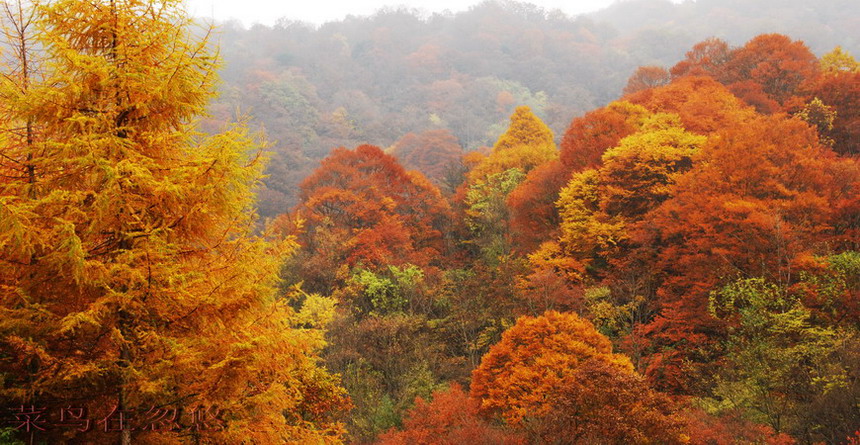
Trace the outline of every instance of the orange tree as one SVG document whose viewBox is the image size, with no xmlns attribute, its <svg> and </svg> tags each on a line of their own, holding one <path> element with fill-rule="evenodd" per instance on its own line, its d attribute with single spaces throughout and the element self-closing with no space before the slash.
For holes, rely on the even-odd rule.
<svg viewBox="0 0 860 445">
<path fill-rule="evenodd" d="M 626 356 L 613 353 L 610 341 L 596 330 L 592 324 L 573 313 L 549 311 L 538 317 L 521 317 L 513 327 L 505 331 L 500 342 L 492 347 L 472 376 L 471 396 L 481 402 L 481 413 L 493 417 L 499 417 L 512 426 L 523 429 L 544 440 L 561 437 L 574 442 L 605 443 L 674 443 L 682 440 L 679 422 L 675 419 L 670 402 L 647 387 Z"/>
<path fill-rule="evenodd" d="M 518 445 L 526 443 L 522 435 L 493 424 L 478 415 L 479 403 L 473 399 L 457 384 L 451 384 L 447 389 L 434 391 L 432 401 L 428 402 L 420 398 L 416 399 L 416 404 L 409 412 L 402 431 L 398 431 L 393 429 L 380 437 L 380 445 L 429 445 L 433 444 L 454 445 L 467 443 L 478 445 Z"/>
<path fill-rule="evenodd" d="M 798 262 L 810 254 L 827 253 L 855 230 L 858 169 L 855 161 L 840 158 L 819 143 L 815 130 L 799 119 L 782 116 L 758 117 L 744 126 L 727 128 L 711 136 L 694 159 L 694 167 L 676 180 L 671 197 L 647 216 L 647 221 L 634 230 L 633 240 L 646 252 L 655 252 L 650 264 L 661 282 L 655 298 L 662 311 L 646 329 L 652 339 L 655 352 L 646 372 L 651 377 L 680 392 L 690 391 L 689 383 L 706 380 L 702 374 L 714 359 L 701 355 L 712 348 L 709 344 L 722 334 L 707 311 L 708 292 L 736 277 L 761 276 L 784 287 L 795 282 Z"/>
</svg>

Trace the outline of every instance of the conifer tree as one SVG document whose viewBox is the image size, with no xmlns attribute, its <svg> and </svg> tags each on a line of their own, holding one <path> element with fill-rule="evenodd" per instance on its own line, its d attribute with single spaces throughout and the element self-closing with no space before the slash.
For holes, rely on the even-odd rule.
<svg viewBox="0 0 860 445">
<path fill-rule="evenodd" d="M 340 426 L 328 417 L 347 403 L 334 377 L 321 368 L 315 354 L 323 345 L 321 329 L 331 309 L 328 299 L 305 295 L 307 309 L 297 313 L 276 291 L 281 260 L 295 248 L 294 240 L 254 236 L 253 187 L 258 183 L 264 163 L 259 151 L 265 144 L 239 123 L 212 137 L 196 133 L 194 123 L 212 96 L 216 62 L 208 38 L 196 38 L 178 0 L 64 0 L 26 10 L 41 31 L 37 42 L 44 51 L 44 79 L 25 88 L 10 75 L 4 81 L 2 125 L 7 130 L 0 142 L 4 161 L 0 183 L 0 371 L 2 399 L 49 408 L 72 406 L 85 408 L 94 428 L 86 434 L 70 428 L 44 432 L 49 442 L 69 439 L 124 443 L 240 443 L 326 442 L 339 440 Z M 23 123 L 39 132 L 22 144 L 12 131 Z M 5 68 L 6 72 L 27 72 L 22 66 Z M 146 424 L 161 412 L 159 422 Z M 124 415 L 125 426 L 114 422 Z"/>
<path fill-rule="evenodd" d="M 534 115 L 528 106 L 521 106 L 516 108 L 510 119 L 511 123 L 506 131 L 497 141 L 494 145 L 494 151 L 500 151 L 522 145 L 536 146 L 553 145 L 553 136 L 552 132 L 547 125 L 542 122 L 538 117 Z"/>
<path fill-rule="evenodd" d="M 500 136 L 489 155 L 481 159 L 467 174 L 467 181 L 468 185 L 485 182 L 492 176 L 514 168 L 526 173 L 539 165 L 558 158 L 558 153 L 551 130 L 525 105 L 517 108 L 510 118 L 510 124 L 505 133 Z"/>
</svg>

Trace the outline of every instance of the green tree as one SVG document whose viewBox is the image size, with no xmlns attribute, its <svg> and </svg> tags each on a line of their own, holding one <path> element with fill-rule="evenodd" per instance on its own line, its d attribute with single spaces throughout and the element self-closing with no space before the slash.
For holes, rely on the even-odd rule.
<svg viewBox="0 0 860 445">
<path fill-rule="evenodd" d="M 710 299 L 710 307 L 713 314 L 730 322 L 733 326 L 726 342 L 726 365 L 720 369 L 710 406 L 714 410 L 740 409 L 753 421 L 770 425 L 776 432 L 786 432 L 809 443 L 823 441 L 834 443 L 841 441 L 860 426 L 860 419 L 853 404 L 859 392 L 856 367 L 858 340 L 856 330 L 837 327 L 816 318 L 811 310 L 804 305 L 799 295 L 760 278 L 750 278 L 736 281 L 712 293 Z"/>
<path fill-rule="evenodd" d="M 486 180 L 477 183 L 469 187 L 466 197 L 466 223 L 472 232 L 473 240 L 491 262 L 510 252 L 510 241 L 507 237 L 507 222 L 509 218 L 509 212 L 506 202 L 506 197 L 525 177 L 524 173 L 519 168 L 512 168 L 503 172 L 490 175 Z"/>
</svg>

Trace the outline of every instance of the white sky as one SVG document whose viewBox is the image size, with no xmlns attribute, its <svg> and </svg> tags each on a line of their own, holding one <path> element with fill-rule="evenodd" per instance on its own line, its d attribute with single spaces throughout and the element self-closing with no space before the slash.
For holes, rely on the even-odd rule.
<svg viewBox="0 0 860 445">
<path fill-rule="evenodd" d="M 455 12 L 467 9 L 482 0 L 286 0 L 186 0 L 188 11 L 192 16 L 211 18 L 221 21 L 237 18 L 247 26 L 257 23 L 272 25 L 281 17 L 318 24 L 342 19 L 348 15 L 366 16 L 385 6 L 405 6 L 432 12 L 448 10 Z M 559 9 L 570 15 L 574 15 L 598 10 L 611 4 L 616 0 L 529 0 L 530 3 L 536 4 L 548 10 Z"/>
</svg>

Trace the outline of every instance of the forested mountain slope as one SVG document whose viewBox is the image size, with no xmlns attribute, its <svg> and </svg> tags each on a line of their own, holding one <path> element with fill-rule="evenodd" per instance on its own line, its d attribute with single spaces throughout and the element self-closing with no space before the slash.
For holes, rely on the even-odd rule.
<svg viewBox="0 0 860 445">
<path fill-rule="evenodd" d="M 406 135 L 437 131 L 424 137 L 436 140 L 444 158 L 433 162 L 448 164 L 444 154 L 488 146 L 501 134 L 515 105 L 528 105 L 559 137 L 573 118 L 616 98 L 638 65 L 672 66 L 694 43 L 714 35 L 738 46 L 759 33 L 778 32 L 802 39 L 819 55 L 840 44 L 855 55 L 860 43 L 853 33 L 860 16 L 850 0 L 836 0 L 811 8 L 798 1 L 703 1 L 675 4 L 661 0 L 625 1 L 590 16 L 570 17 L 525 3 L 488 1 L 461 13 L 429 15 L 402 9 L 385 9 L 370 17 L 352 17 L 317 27 L 284 19 L 274 27 L 256 25 L 247 30 L 233 22 L 220 27 L 221 54 L 224 59 L 220 100 L 211 106 L 216 122 L 235 116 L 237 110 L 251 115 L 274 143 L 266 189 L 261 192 L 261 213 L 266 217 L 280 213 L 296 204 L 295 187 L 333 147 L 370 143 L 388 148 Z"/>
</svg>

